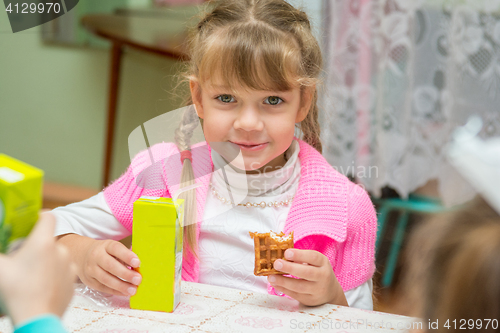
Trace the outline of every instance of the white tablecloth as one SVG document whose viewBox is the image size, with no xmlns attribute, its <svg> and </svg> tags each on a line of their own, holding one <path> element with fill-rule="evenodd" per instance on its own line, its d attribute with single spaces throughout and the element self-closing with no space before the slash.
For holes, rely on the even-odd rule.
<svg viewBox="0 0 500 333">
<path fill-rule="evenodd" d="M 129 301 L 127 297 L 110 296 L 106 299 L 107 305 L 100 305 L 77 290 L 63 318 L 63 323 L 70 332 L 124 333 L 189 332 L 337 332 L 341 333 L 360 332 L 406 332 L 414 319 L 407 317 L 384 313 L 363 310 L 333 305 L 326 305 L 315 307 L 306 307 L 291 299 L 196 283 L 182 282 L 181 302 L 173 313 L 133 310 L 129 308 Z M 12 332 L 11 321 L 4 317 L 0 321 L 0 333 Z"/>
</svg>

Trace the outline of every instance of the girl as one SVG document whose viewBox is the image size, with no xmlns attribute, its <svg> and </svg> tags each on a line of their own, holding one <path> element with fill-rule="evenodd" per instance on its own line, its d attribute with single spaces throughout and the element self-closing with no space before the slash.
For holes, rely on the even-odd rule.
<svg viewBox="0 0 500 333">
<path fill-rule="evenodd" d="M 143 195 L 171 197 L 178 187 L 196 182 L 202 186 L 185 193 L 185 247 L 182 274 L 184 280 L 289 296 L 306 305 L 332 304 L 349 305 L 367 309 L 372 309 L 372 276 L 374 272 L 374 249 L 376 230 L 376 213 L 366 192 L 333 169 L 321 155 L 316 87 L 321 69 L 322 59 L 320 49 L 314 37 L 306 14 L 282 0 L 215 1 L 210 11 L 203 16 L 193 32 L 190 45 L 190 61 L 184 77 L 189 81 L 192 108 L 188 108 L 176 133 L 176 144 L 159 144 L 136 156 L 126 173 L 96 196 L 80 203 L 56 209 L 52 213 L 57 216 L 59 241 L 67 245 L 78 268 L 78 275 L 85 284 L 101 291 L 121 295 L 133 295 L 142 277 L 124 266 L 138 267 L 141 259 L 116 240 L 130 235 L 132 226 L 132 203 Z M 253 275 L 254 256 L 253 241 L 248 235 L 248 231 L 267 232 L 271 231 L 295 232 L 295 249 L 285 251 L 286 260 L 276 260 L 274 268 L 297 278 L 282 276 L 258 277 Z M 248 190 L 244 204 L 228 209 L 231 195 L 241 190 L 238 185 L 228 184 L 226 178 L 240 179 Z M 207 144 L 191 149 L 190 136 L 200 120 Z M 236 161 L 225 155 L 227 146 L 241 153 Z M 212 170 L 219 170 L 232 161 L 225 178 Z M 150 155 L 159 163 L 144 172 Z M 302 140 L 293 136 L 296 125 L 302 134 Z M 170 179 L 179 174 L 177 185 Z"/>
</svg>

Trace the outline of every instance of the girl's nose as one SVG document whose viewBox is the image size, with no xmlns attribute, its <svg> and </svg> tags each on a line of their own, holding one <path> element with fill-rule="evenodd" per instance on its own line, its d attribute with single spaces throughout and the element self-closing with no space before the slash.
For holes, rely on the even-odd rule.
<svg viewBox="0 0 500 333">
<path fill-rule="evenodd" d="M 259 110 L 252 106 L 248 106 L 241 109 L 233 125 L 235 129 L 241 129 L 247 131 L 262 131 L 264 127 L 264 124 L 261 118 Z"/>
</svg>

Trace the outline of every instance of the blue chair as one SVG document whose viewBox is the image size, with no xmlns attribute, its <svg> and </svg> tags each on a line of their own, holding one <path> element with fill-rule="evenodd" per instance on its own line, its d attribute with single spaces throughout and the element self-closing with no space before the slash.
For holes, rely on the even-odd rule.
<svg viewBox="0 0 500 333">
<path fill-rule="evenodd" d="M 386 287 L 391 285 L 398 260 L 399 254 L 404 237 L 408 222 L 410 213 L 438 213 L 447 210 L 442 205 L 440 200 L 419 195 L 410 194 L 408 199 L 393 198 L 385 199 L 374 199 L 373 202 L 379 207 L 377 236 L 376 243 L 376 255 L 379 253 L 381 242 L 390 212 L 395 211 L 400 212 L 397 222 L 396 229 L 393 236 L 382 279 L 382 286 Z"/>
</svg>

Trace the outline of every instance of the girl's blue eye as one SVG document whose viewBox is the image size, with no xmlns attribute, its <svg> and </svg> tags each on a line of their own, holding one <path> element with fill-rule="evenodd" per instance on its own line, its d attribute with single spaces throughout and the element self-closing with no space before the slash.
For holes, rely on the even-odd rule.
<svg viewBox="0 0 500 333">
<path fill-rule="evenodd" d="M 273 105 L 277 105 L 283 102 L 283 101 L 280 97 L 274 96 L 269 96 L 266 100 L 270 103 L 265 103 L 268 104 Z"/>
<path fill-rule="evenodd" d="M 229 103 L 235 99 L 230 95 L 224 94 L 226 95 L 221 95 L 217 96 L 217 99 L 224 103 Z"/>
</svg>

